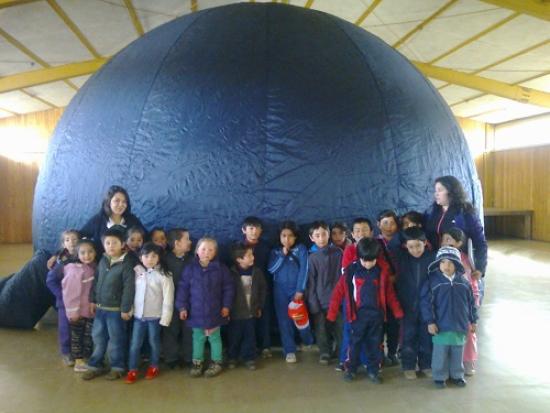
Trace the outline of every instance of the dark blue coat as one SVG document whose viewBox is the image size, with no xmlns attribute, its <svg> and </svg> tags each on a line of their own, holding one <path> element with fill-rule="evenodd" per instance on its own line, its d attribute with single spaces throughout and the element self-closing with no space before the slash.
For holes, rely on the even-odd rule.
<svg viewBox="0 0 550 413">
<path fill-rule="evenodd" d="M 221 316 L 221 311 L 223 307 L 231 308 L 234 300 L 235 288 L 233 280 L 226 266 L 221 263 L 217 260 L 211 261 L 207 267 L 203 268 L 200 264 L 197 257 L 191 262 L 184 269 L 177 288 L 175 306 L 178 311 L 187 310 L 188 314 L 187 322 L 187 326 L 193 328 L 212 328 L 220 326 L 227 323 L 228 319 Z"/>
<path fill-rule="evenodd" d="M 420 303 L 421 289 L 423 285 L 427 280 L 428 276 L 428 267 L 435 259 L 435 253 L 426 250 L 421 257 L 416 258 L 409 254 L 407 250 L 400 249 L 397 253 L 396 258 L 397 270 L 397 274 L 395 287 L 398 299 L 403 309 L 405 318 L 412 318 L 416 319 L 419 315 L 420 311 Z"/>
<path fill-rule="evenodd" d="M 440 332 L 461 332 L 465 334 L 469 331 L 469 325 L 476 323 L 478 317 L 472 290 L 470 284 L 466 279 L 463 274 L 457 273 L 452 282 L 439 270 L 435 270 L 429 274 L 427 281 L 423 284 L 421 295 L 421 308 L 423 321 L 429 324 L 435 323 Z"/>
<path fill-rule="evenodd" d="M 475 264 L 476 269 L 485 274 L 487 263 L 487 244 L 482 224 L 478 215 L 474 212 L 468 212 L 451 207 L 447 210 L 438 231 L 438 224 L 442 216 L 443 210 L 439 205 L 432 205 L 426 212 L 424 216 L 424 226 L 428 239 L 435 250 L 439 249 L 441 237 L 443 232 L 453 227 L 457 227 L 463 230 L 465 234 L 472 242 Z"/>
</svg>

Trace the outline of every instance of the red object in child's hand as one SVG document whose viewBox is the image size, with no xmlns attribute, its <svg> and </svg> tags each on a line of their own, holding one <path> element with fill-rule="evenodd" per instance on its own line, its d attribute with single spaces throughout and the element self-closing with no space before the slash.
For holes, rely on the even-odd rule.
<svg viewBox="0 0 550 413">
<path fill-rule="evenodd" d="M 303 300 L 294 300 L 289 303 L 288 308 L 288 313 L 289 317 L 293 320 L 295 324 L 298 329 L 306 329 L 309 325 L 309 318 L 308 314 L 307 309 Z"/>
</svg>

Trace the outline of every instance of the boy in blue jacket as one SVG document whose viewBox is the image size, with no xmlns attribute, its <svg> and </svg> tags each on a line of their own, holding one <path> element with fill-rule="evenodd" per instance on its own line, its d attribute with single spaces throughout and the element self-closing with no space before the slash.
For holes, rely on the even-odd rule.
<svg viewBox="0 0 550 413">
<path fill-rule="evenodd" d="M 396 293 L 403 310 L 404 314 L 401 324 L 401 366 L 406 379 L 416 379 L 416 369 L 417 363 L 421 372 L 430 377 L 431 373 L 432 341 L 427 329 L 427 324 L 422 321 L 420 310 L 420 295 L 423 284 L 427 281 L 428 273 L 428 266 L 435 260 L 435 254 L 426 248 L 427 240 L 425 233 L 418 227 L 409 227 L 402 232 L 402 236 L 406 249 L 398 249 L 396 259 L 397 272 L 396 283 Z"/>
<path fill-rule="evenodd" d="M 450 377 L 452 383 L 460 387 L 467 386 L 464 377 L 463 353 L 466 336 L 469 331 L 475 332 L 477 319 L 477 314 L 472 290 L 470 284 L 464 276 L 464 269 L 461 262 L 460 253 L 455 247 L 441 247 L 437 253 L 436 260 L 428 266 L 429 276 L 422 289 L 422 317 L 428 324 L 428 331 L 433 337 L 432 370 L 434 382 L 437 388 L 446 388 L 446 380 Z"/>
</svg>

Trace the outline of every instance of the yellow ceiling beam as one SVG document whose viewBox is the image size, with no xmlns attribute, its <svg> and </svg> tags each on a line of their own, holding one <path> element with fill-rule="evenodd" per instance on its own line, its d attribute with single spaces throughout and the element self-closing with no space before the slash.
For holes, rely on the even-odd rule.
<svg viewBox="0 0 550 413">
<path fill-rule="evenodd" d="M 0 9 L 16 6 L 28 3 L 30 3 L 38 1 L 39 0 L 0 0 Z"/>
<path fill-rule="evenodd" d="M 354 24 L 360 26 L 363 22 L 374 10 L 381 2 L 383 0 L 373 0 L 373 1 L 370 5 L 360 17 L 356 20 Z"/>
<path fill-rule="evenodd" d="M 545 92 L 525 87 L 509 84 L 491 79 L 465 73 L 446 68 L 435 66 L 420 62 L 414 61 L 412 62 L 425 76 L 444 81 L 468 88 L 477 90 L 494 95 L 514 100 L 522 103 L 526 103 L 550 108 L 550 93 Z"/>
<path fill-rule="evenodd" d="M 550 39 L 546 39 L 548 40 L 543 41 L 531 46 L 521 50 L 511 55 L 505 57 L 497 61 L 487 65 L 483 67 L 472 72 L 467 72 L 470 74 L 475 75 L 485 71 L 506 62 L 522 55 L 530 52 L 536 49 L 550 44 Z M 451 85 L 452 84 L 448 83 L 441 86 L 437 90 L 441 90 Z"/>
<path fill-rule="evenodd" d="M 47 0 L 47 2 L 50 6 L 63 21 L 66 25 L 95 58 L 100 58 L 101 56 L 82 32 L 74 22 L 70 18 L 55 0 Z"/>
<path fill-rule="evenodd" d="M 127 9 L 130 16 L 131 20 L 138 35 L 141 36 L 145 33 L 143 27 L 131 0 L 124 0 L 124 3 Z"/>
<path fill-rule="evenodd" d="M 93 73 L 101 67 L 108 59 L 103 58 L 79 62 L 20 73 L 3 77 L 0 77 L 0 93 L 7 92 L 24 88 L 68 79 L 74 77 L 85 75 Z"/>
<path fill-rule="evenodd" d="M 460 49 L 470 44 L 507 23 L 521 15 L 518 11 L 510 15 L 487 28 L 473 36 L 467 39 L 451 49 L 428 62 L 429 64 L 433 64 L 438 61 L 439 61 L 455 52 Z"/>
<path fill-rule="evenodd" d="M 193 13 L 198 11 L 198 0 L 191 0 L 191 4 L 190 9 L 191 7 L 191 12 L 193 12 Z"/>
<path fill-rule="evenodd" d="M 397 48 L 403 44 L 411 37 L 416 33 L 421 30 L 432 21 L 448 9 L 459 0 L 450 0 L 437 10 L 431 15 L 406 34 L 400 39 L 392 45 L 393 48 Z"/>
<path fill-rule="evenodd" d="M 314 2 L 314 0 L 307 0 L 307 1 L 304 7 L 309 9 L 310 8 L 311 8 Z"/>
<path fill-rule="evenodd" d="M 547 0 L 482 0 L 483 2 L 498 6 L 499 7 L 508 9 L 535 17 L 543 20 L 550 21 L 550 2 Z"/>
</svg>

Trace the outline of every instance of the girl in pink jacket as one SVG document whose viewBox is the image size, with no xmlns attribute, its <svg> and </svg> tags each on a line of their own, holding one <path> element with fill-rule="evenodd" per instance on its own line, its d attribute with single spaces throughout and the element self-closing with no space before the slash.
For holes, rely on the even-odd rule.
<svg viewBox="0 0 550 413">
<path fill-rule="evenodd" d="M 79 262 L 67 264 L 64 268 L 64 276 L 62 282 L 62 294 L 67 317 L 69 321 L 71 350 L 71 355 L 75 362 L 74 370 L 77 372 L 82 372 L 86 371 L 86 359 L 92 354 L 92 340 L 91 333 L 93 320 L 93 316 L 90 311 L 89 295 L 93 284 L 96 266 L 96 252 L 94 244 L 91 240 L 83 239 L 77 243 L 77 253 Z"/>
</svg>

